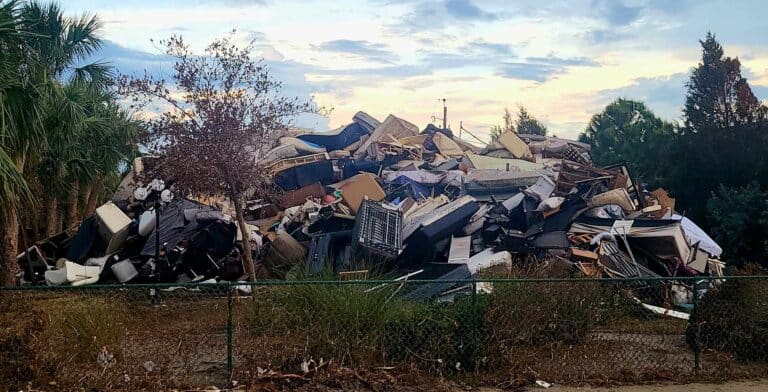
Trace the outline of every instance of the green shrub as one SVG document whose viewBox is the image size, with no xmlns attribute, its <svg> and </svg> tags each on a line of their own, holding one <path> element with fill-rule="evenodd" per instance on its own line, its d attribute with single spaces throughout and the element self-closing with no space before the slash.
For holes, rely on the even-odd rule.
<svg viewBox="0 0 768 392">
<path fill-rule="evenodd" d="M 461 298 L 450 304 L 401 300 L 397 284 L 369 292 L 365 291 L 372 286 L 343 284 L 335 285 L 298 284 L 289 286 L 275 286 L 261 292 L 260 299 L 253 304 L 247 318 L 253 333 L 259 336 L 278 336 L 302 346 L 303 350 L 294 350 L 302 358 L 288 358 L 292 364 L 308 358 L 334 359 L 348 365 L 389 365 L 397 363 L 408 363 L 427 370 L 450 368 L 466 368 L 474 365 L 473 324 L 470 298 Z"/>
<path fill-rule="evenodd" d="M 740 360 L 751 361 L 768 361 L 768 281 L 758 280 L 731 279 L 709 290 L 697 304 L 691 316 L 685 333 L 687 343 L 694 349 L 708 349 L 730 353 Z M 748 268 L 746 274 L 766 274 L 766 270 L 755 268 Z"/>
</svg>

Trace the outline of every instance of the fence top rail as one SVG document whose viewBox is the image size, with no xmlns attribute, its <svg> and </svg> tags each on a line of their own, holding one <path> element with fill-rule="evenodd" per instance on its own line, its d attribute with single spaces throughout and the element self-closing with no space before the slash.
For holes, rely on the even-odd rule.
<svg viewBox="0 0 768 392">
<path fill-rule="evenodd" d="M 0 286 L 0 291 L 38 291 L 61 290 L 73 290 L 77 291 L 107 289 L 160 289 L 183 288 L 221 289 L 246 286 L 261 287 L 311 285 L 326 285 L 330 286 L 353 285 L 371 285 L 404 284 L 415 285 L 448 283 L 453 284 L 497 283 L 502 284 L 525 283 L 569 283 L 594 284 L 641 283 L 645 284 L 662 282 L 703 282 L 733 280 L 768 280 L 768 275 L 758 275 L 740 276 L 712 276 L 690 277 L 657 277 L 635 278 L 498 278 L 480 278 L 460 280 L 391 280 L 387 279 L 369 280 L 297 280 L 293 281 L 263 280 L 252 282 L 187 283 L 158 283 L 136 284 L 97 284 L 82 286 L 48 286 L 38 285 L 16 286 Z"/>
</svg>

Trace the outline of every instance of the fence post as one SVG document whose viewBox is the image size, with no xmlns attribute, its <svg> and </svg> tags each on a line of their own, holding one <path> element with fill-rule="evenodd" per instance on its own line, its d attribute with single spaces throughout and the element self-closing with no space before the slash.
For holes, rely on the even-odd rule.
<svg viewBox="0 0 768 392">
<path fill-rule="evenodd" d="M 697 291 L 698 281 L 694 281 L 693 284 L 692 312 L 691 313 L 690 322 L 693 327 L 694 338 L 693 336 L 694 344 L 693 343 L 694 352 L 694 375 L 697 377 L 700 369 L 700 362 L 701 344 L 699 336 L 699 331 L 700 327 L 696 310 L 698 299 Z"/>
<path fill-rule="evenodd" d="M 232 376 L 233 368 L 233 328 L 232 317 L 233 309 L 232 287 L 227 286 L 227 349 L 227 370 L 231 379 Z"/>
<path fill-rule="evenodd" d="M 477 282 L 473 277 L 472 284 L 472 290 L 471 294 L 472 302 L 472 355 L 472 366 L 475 367 L 477 366 L 478 345 L 477 339 L 478 332 L 477 301 Z"/>
</svg>

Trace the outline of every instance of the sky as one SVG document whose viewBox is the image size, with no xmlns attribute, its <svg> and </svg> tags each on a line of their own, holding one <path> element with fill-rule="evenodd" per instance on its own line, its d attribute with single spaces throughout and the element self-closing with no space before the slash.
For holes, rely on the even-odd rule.
<svg viewBox="0 0 768 392">
<path fill-rule="evenodd" d="M 321 130 L 335 128 L 350 122 L 354 113 L 362 109 L 382 121 L 390 112 L 421 127 L 442 117 L 442 98 L 447 100 L 449 125 L 455 130 L 462 126 L 483 138 L 491 126 L 501 123 L 504 107 L 514 110 L 522 104 L 559 137 L 576 138 L 593 116 L 618 97 L 642 100 L 659 116 L 670 121 L 679 121 L 690 71 L 700 60 L 700 40 L 710 31 L 716 34 L 727 55 L 741 59 L 742 71 L 760 100 L 768 97 L 768 2 L 761 0 L 720 1 L 700 0 L 581 0 L 565 1 L 491 0 L 336 0 L 332 1 L 256 0 L 136 0 L 128 1 L 64 0 L 61 5 L 68 14 L 97 13 L 104 23 L 102 34 L 106 42 L 97 59 L 112 63 L 123 74 L 141 74 L 145 69 L 158 76 L 170 76 L 171 64 L 161 56 L 157 41 L 175 34 L 180 35 L 200 53 L 213 39 L 232 33 L 243 44 L 254 41 L 256 55 L 265 58 L 275 78 L 284 83 L 283 94 L 314 100 L 318 105 L 333 109 L 327 117 L 312 116 L 299 119 L 297 125 Z"/>
</svg>

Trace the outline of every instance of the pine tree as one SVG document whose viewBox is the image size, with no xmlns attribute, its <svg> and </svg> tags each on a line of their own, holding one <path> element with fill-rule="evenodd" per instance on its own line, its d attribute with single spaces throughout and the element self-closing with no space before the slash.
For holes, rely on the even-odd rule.
<svg viewBox="0 0 768 392">
<path fill-rule="evenodd" d="M 526 108 L 522 106 L 519 106 L 517 115 L 518 117 L 515 124 L 517 133 L 523 134 L 546 135 L 547 129 L 544 125 L 528 112 Z"/>
<path fill-rule="evenodd" d="M 490 133 L 491 141 L 495 141 L 504 133 L 508 131 L 515 132 L 514 121 L 513 123 L 512 115 L 508 109 L 509 108 L 505 108 L 503 117 L 504 121 L 504 125 L 496 125 L 491 127 Z"/>
<path fill-rule="evenodd" d="M 693 71 L 690 80 L 687 84 L 688 92 L 684 109 L 685 124 L 684 133 L 694 133 L 705 132 L 709 129 L 721 129 L 751 123 L 766 117 L 765 109 L 752 92 L 746 79 L 742 77 L 738 58 L 724 57 L 724 51 L 714 34 L 708 33 L 704 41 L 700 41 L 702 48 L 702 61 Z"/>
<path fill-rule="evenodd" d="M 687 84 L 688 89 L 684 110 L 684 124 L 679 130 L 679 137 L 673 148 L 672 156 L 677 161 L 667 169 L 668 185 L 691 218 L 703 221 L 706 214 L 706 201 L 719 185 L 730 187 L 742 187 L 756 180 L 764 186 L 768 181 L 768 158 L 765 153 L 768 148 L 768 120 L 765 108 L 754 95 L 746 79 L 741 75 L 739 59 L 725 56 L 723 48 L 717 41 L 714 34 L 709 33 L 701 43 L 702 51 L 702 60 L 692 72 L 690 80 Z"/>
</svg>

